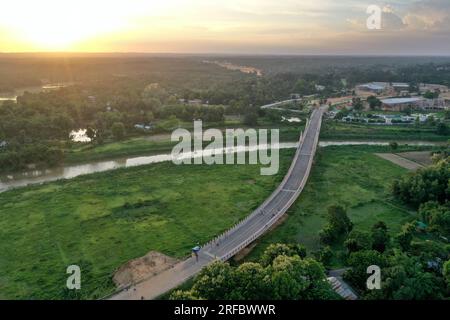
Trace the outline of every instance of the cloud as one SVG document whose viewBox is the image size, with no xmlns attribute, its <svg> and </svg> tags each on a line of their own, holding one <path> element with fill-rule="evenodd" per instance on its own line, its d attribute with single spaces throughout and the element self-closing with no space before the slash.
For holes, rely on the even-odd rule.
<svg viewBox="0 0 450 320">
<path fill-rule="evenodd" d="M 397 30 L 402 29 L 406 26 L 402 18 L 398 15 L 397 14 L 391 6 L 388 5 L 383 7 L 382 12 L 382 29 L 385 30 Z"/>
<path fill-rule="evenodd" d="M 450 30 L 450 0 L 423 0 L 413 4 L 403 18 L 404 23 L 407 24 L 408 28 L 414 30 L 444 31 L 449 32 Z"/>
</svg>

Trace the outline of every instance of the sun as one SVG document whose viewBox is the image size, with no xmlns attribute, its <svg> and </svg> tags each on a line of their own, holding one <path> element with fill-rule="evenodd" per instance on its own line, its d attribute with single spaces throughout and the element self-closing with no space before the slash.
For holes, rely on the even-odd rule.
<svg viewBox="0 0 450 320">
<path fill-rule="evenodd" d="M 0 26 L 16 39 L 28 44 L 32 48 L 38 50 L 58 50 L 75 49 L 78 43 L 125 28 L 129 20 L 130 10 L 126 10 L 126 1 L 82 0 L 75 1 L 47 0 L 34 1 L 26 0 L 17 0 L 4 3 L 0 15 Z"/>
<path fill-rule="evenodd" d="M 159 29 L 153 24 L 158 18 L 165 22 L 168 15 L 184 14 L 181 6 L 187 0 L 63 0 L 19 0 L 9 1 L 5 0 L 0 7 L 0 39 L 8 39 L 20 51 L 89 51 L 95 48 L 102 47 L 102 43 L 121 41 L 138 38 L 147 41 L 148 37 L 156 33 L 159 38 Z M 170 19 L 170 28 L 177 24 L 177 19 Z M 0 44 L 0 51 L 5 50 L 2 46 L 7 46 L 3 40 Z"/>
</svg>

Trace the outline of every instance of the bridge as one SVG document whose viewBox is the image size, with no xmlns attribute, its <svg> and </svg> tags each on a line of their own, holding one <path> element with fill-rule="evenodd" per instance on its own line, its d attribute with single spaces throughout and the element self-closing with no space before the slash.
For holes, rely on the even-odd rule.
<svg viewBox="0 0 450 320">
<path fill-rule="evenodd" d="M 177 287 L 200 272 L 202 268 L 216 260 L 226 261 L 253 242 L 262 235 L 281 218 L 296 200 L 302 191 L 309 176 L 317 146 L 322 122 L 322 117 L 326 107 L 321 107 L 313 110 L 312 114 L 301 137 L 290 169 L 277 189 L 252 213 L 239 223 L 224 233 L 202 246 L 197 258 L 191 257 L 177 264 L 171 268 L 157 275 L 142 281 L 111 296 L 110 299 L 116 300 L 141 299 L 153 299 Z"/>
</svg>

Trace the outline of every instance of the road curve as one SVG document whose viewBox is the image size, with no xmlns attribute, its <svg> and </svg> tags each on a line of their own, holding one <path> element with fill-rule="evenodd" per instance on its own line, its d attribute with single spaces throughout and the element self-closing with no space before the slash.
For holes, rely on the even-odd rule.
<svg viewBox="0 0 450 320">
<path fill-rule="evenodd" d="M 327 107 L 321 107 L 314 110 L 302 136 L 291 166 L 285 177 L 279 186 L 266 201 L 259 206 L 253 213 L 228 231 L 203 246 L 199 254 L 199 261 L 192 257 L 179 263 L 172 268 L 108 297 L 113 300 L 128 300 L 153 299 L 177 287 L 187 280 L 195 275 L 204 267 L 217 259 L 224 261 L 228 260 L 263 234 L 284 215 L 300 194 L 304 187 L 309 176 L 318 142 L 323 113 Z"/>
</svg>

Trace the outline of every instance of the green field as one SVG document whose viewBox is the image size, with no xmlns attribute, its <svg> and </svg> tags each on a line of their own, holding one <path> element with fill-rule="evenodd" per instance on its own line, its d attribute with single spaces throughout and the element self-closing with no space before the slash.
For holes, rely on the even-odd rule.
<svg viewBox="0 0 450 320">
<path fill-rule="evenodd" d="M 274 190 L 289 166 L 294 150 L 281 150 L 282 168 L 277 176 L 269 177 L 259 175 L 259 166 L 241 165 L 207 166 L 175 166 L 169 162 L 84 176 L 68 181 L 61 181 L 9 191 L 0 195 L 0 298 L 26 299 L 68 298 L 64 290 L 66 278 L 65 270 L 69 264 L 78 264 L 83 268 L 81 298 L 99 298 L 113 291 L 114 287 L 110 280 L 114 270 L 128 260 L 145 255 L 151 249 L 182 259 L 197 242 L 203 243 L 227 229 L 251 212 Z M 390 150 L 386 147 L 347 146 L 343 147 L 327 147 L 319 151 L 310 181 L 284 223 L 262 239 L 250 257 L 256 257 L 269 243 L 297 241 L 306 245 L 310 252 L 318 248 L 317 235 L 323 225 L 326 209 L 329 205 L 337 203 L 346 205 L 356 228 L 366 230 L 379 220 L 384 220 L 393 233 L 412 216 L 405 208 L 389 201 L 385 190 L 392 180 L 403 174 L 407 171 L 372 154 Z"/>
<path fill-rule="evenodd" d="M 115 289 L 110 279 L 116 268 L 131 259 L 142 256 L 153 249 L 178 258 L 184 258 L 197 243 L 204 243 L 227 229 L 251 212 L 276 188 L 291 160 L 294 150 L 285 150 L 281 156 L 282 167 L 278 176 L 261 176 L 257 165 L 234 165 L 212 166 L 203 165 L 177 166 L 169 162 L 84 176 L 68 181 L 62 181 L 19 189 L 0 194 L 0 298 L 25 299 L 44 299 L 67 298 L 64 288 L 67 277 L 66 268 L 73 263 L 82 267 L 82 283 L 81 298 L 99 298 Z"/>
<path fill-rule="evenodd" d="M 287 242 L 298 242 L 304 244 L 310 253 L 319 249 L 318 232 L 324 226 L 327 207 L 334 204 L 344 205 L 348 210 L 348 215 L 355 225 L 355 229 L 368 231 L 378 221 L 386 221 L 391 233 L 399 231 L 401 225 L 410 220 L 415 213 L 392 201 L 388 193 L 388 188 L 393 180 L 405 174 L 407 170 L 393 164 L 374 155 L 373 152 L 389 152 L 389 148 L 379 147 L 357 146 L 346 146 L 344 147 L 329 147 L 321 149 L 317 156 L 312 174 L 303 192 L 295 204 L 288 212 L 288 217 L 282 225 L 262 238 L 259 245 L 253 250 L 248 259 L 252 260 L 257 259 L 264 250 L 270 243 Z M 336 266 L 340 266 L 340 260 Z"/>
<path fill-rule="evenodd" d="M 348 139 L 353 140 L 379 140 L 402 141 L 412 141 L 416 140 L 425 141 L 446 141 L 450 139 L 450 135 L 438 135 L 435 128 L 419 127 L 403 125 L 394 125 L 388 126 L 359 124 L 353 124 L 330 121 L 325 121 L 322 127 L 321 136 L 322 139 L 342 140 Z"/>
</svg>

